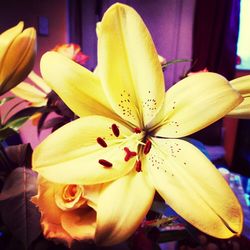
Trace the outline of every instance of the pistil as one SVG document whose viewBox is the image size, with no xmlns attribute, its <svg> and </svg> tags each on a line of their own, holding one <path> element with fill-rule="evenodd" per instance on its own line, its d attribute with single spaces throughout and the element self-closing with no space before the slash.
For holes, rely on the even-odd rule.
<svg viewBox="0 0 250 250">
<path fill-rule="evenodd" d="M 137 155 L 137 153 L 133 151 L 130 151 L 128 147 L 125 147 L 124 150 L 126 153 L 126 155 L 124 159 L 125 161 L 129 161 L 129 160 Z"/>
</svg>

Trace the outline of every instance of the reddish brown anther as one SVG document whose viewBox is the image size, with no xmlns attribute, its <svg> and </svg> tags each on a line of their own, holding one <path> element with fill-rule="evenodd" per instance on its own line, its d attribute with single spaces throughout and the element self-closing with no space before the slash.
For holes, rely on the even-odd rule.
<svg viewBox="0 0 250 250">
<path fill-rule="evenodd" d="M 117 137 L 119 137 L 120 133 L 118 126 L 116 124 L 112 124 L 111 129 L 112 127 L 113 134 Z"/>
<path fill-rule="evenodd" d="M 130 151 L 128 147 L 125 147 L 124 150 L 126 153 L 126 155 L 124 159 L 125 161 L 129 161 L 131 158 L 136 156 L 138 154 L 136 152 L 132 151 Z"/>
<path fill-rule="evenodd" d="M 96 139 L 98 144 L 103 147 L 107 147 L 107 145 L 103 138 L 99 137 Z"/>
<path fill-rule="evenodd" d="M 148 154 L 151 148 L 151 144 L 152 145 L 150 140 L 148 140 L 147 139 L 146 144 L 144 147 L 144 154 Z"/>
<path fill-rule="evenodd" d="M 141 166 L 141 161 L 139 160 L 137 160 L 135 164 L 135 169 L 137 172 L 141 172 L 142 171 Z"/>
<path fill-rule="evenodd" d="M 141 133 L 141 129 L 139 127 L 135 127 L 137 128 L 134 128 L 134 132 L 137 134 Z"/>
<path fill-rule="evenodd" d="M 114 165 L 110 162 L 106 160 L 102 159 L 99 160 L 99 164 L 100 164 L 105 167 L 109 168 L 113 166 Z"/>
</svg>

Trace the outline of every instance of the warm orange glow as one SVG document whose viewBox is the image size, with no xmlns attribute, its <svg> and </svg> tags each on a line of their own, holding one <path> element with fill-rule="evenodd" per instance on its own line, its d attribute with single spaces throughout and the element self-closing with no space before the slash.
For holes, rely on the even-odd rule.
<svg viewBox="0 0 250 250">
<path fill-rule="evenodd" d="M 82 52 L 81 53 L 81 49 L 79 45 L 72 43 L 68 43 L 70 44 L 61 44 L 56 46 L 53 50 L 62 54 L 80 64 L 83 65 L 88 61 L 89 57 Z"/>
</svg>

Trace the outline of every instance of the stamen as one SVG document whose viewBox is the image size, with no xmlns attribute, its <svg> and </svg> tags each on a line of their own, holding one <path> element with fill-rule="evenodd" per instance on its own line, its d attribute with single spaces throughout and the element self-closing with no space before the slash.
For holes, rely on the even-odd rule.
<svg viewBox="0 0 250 250">
<path fill-rule="evenodd" d="M 124 159 L 125 161 L 129 161 L 129 160 L 137 155 L 137 153 L 133 151 L 130 151 L 128 147 L 125 147 L 124 150 L 126 153 L 126 155 Z"/>
<path fill-rule="evenodd" d="M 139 160 L 137 160 L 135 164 L 135 169 L 137 172 L 141 172 L 142 171 L 141 166 L 141 161 Z"/>
<path fill-rule="evenodd" d="M 134 128 L 134 132 L 137 134 L 141 133 L 141 129 L 139 127 L 135 127 L 137 128 Z"/>
<path fill-rule="evenodd" d="M 119 137 L 120 133 L 118 126 L 116 124 L 112 124 L 111 129 L 112 127 L 113 134 L 117 137 Z"/>
<path fill-rule="evenodd" d="M 103 147 L 107 147 L 107 145 L 103 138 L 99 137 L 96 139 L 98 144 Z"/>
<path fill-rule="evenodd" d="M 147 139 L 146 144 L 144 148 L 144 154 L 148 154 L 151 148 L 151 142 L 152 141 L 148 140 Z"/>
<path fill-rule="evenodd" d="M 114 165 L 110 162 L 106 160 L 102 159 L 99 160 L 99 164 L 100 164 L 105 167 L 109 168 L 113 166 Z"/>
</svg>

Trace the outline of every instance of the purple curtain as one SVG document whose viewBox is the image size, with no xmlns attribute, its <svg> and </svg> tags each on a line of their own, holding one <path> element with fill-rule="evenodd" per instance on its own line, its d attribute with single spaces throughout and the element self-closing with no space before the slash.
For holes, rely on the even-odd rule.
<svg viewBox="0 0 250 250">
<path fill-rule="evenodd" d="M 85 65 L 88 69 L 92 70 L 96 67 L 97 63 L 97 54 L 96 50 L 97 44 L 97 38 L 95 32 L 96 27 L 96 23 L 101 20 L 102 14 L 102 10 L 103 0 L 68 0 L 68 14 L 69 38 L 69 42 L 75 43 L 80 45 L 84 53 L 91 57 Z"/>
<path fill-rule="evenodd" d="M 68 0 L 68 12 L 69 20 L 68 18 L 69 31 L 68 29 L 69 35 L 69 41 L 80 45 L 82 42 L 82 32 L 81 13 L 81 0 Z"/>
<path fill-rule="evenodd" d="M 236 56 L 239 25 L 240 4 L 240 0 L 213 0 L 201 1 L 197 0 L 196 3 L 194 24 L 193 33 L 193 62 L 192 71 L 198 71 L 206 68 L 210 71 L 221 74 L 229 80 L 233 79 L 235 74 Z M 215 145 L 220 145 L 222 142 L 222 121 L 218 121 L 218 122 L 195 134 L 194 137 L 202 141 L 206 144 Z"/>
<path fill-rule="evenodd" d="M 96 52 L 97 44 L 97 39 L 95 29 L 96 31 L 96 23 L 101 20 L 102 17 L 105 10 L 116 1 L 114 0 L 68 0 L 68 22 L 69 42 L 75 43 L 80 45 L 84 53 L 90 57 L 89 61 L 84 66 L 93 71 L 97 64 L 97 50 Z M 126 0 L 123 0 L 119 2 L 126 3 Z"/>
<path fill-rule="evenodd" d="M 193 71 L 197 71 L 206 68 L 210 71 L 216 72 L 222 74 L 229 80 L 234 79 L 236 60 L 236 55 L 239 25 L 240 0 L 209 0 L 207 1 L 197 1 L 196 4 L 195 17 L 193 33 Z"/>
</svg>

